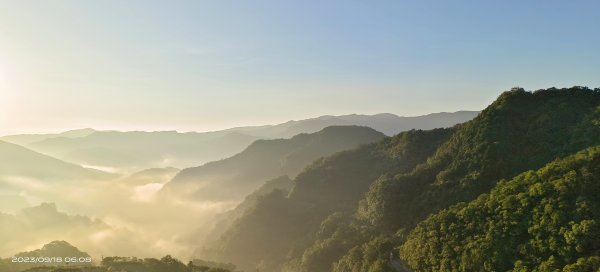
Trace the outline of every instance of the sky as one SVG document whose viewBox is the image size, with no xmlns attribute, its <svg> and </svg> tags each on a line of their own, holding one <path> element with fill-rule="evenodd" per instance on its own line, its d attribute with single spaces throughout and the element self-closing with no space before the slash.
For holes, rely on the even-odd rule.
<svg viewBox="0 0 600 272">
<path fill-rule="evenodd" d="M 407 116 L 421 115 L 434 112 L 483 109 L 502 92 L 516 86 L 531 90 L 552 87 L 588 86 L 600 88 L 600 34 L 600 1 L 399 1 L 312 0 L 228 1 L 150 1 L 146 0 L 62 1 L 0 0 L 0 134 L 46 132 L 87 127 L 100 129 L 205 131 L 244 125 L 272 124 L 324 115 L 391 113 Z"/>
</svg>

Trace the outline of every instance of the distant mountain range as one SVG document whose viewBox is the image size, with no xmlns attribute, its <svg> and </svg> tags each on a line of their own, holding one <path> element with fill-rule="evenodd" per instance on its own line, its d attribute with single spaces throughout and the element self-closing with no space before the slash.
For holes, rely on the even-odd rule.
<svg viewBox="0 0 600 272">
<path fill-rule="evenodd" d="M 87 128 L 82 129 L 72 130 L 60 133 L 42 134 L 26 134 L 10 135 L 1 137 L 0 140 L 20 145 L 26 146 L 30 144 L 45 140 L 45 139 L 56 138 L 76 138 L 85 137 L 97 131 L 93 130 L 95 129 Z"/>
<path fill-rule="evenodd" d="M 411 129 L 429 129 L 441 127 L 449 127 L 472 119 L 479 112 L 475 111 L 460 111 L 451 113 L 436 113 L 412 117 L 402 117 L 392 114 L 325 116 L 273 125 L 240 127 L 210 132 L 193 132 L 181 133 L 174 131 L 143 132 L 139 131 L 122 132 L 118 131 L 97 131 L 89 128 L 54 134 L 25 134 L 0 137 L 1 141 L 17 144 L 62 160 L 110 172 L 133 172 L 156 167 L 173 167 L 182 168 L 195 166 L 229 157 L 241 151 L 257 139 L 266 139 L 289 138 L 301 133 L 313 133 L 329 126 L 340 126 L 353 125 L 370 127 L 387 135 L 392 135 Z"/>
<path fill-rule="evenodd" d="M 173 195 L 179 198 L 184 196 L 199 200 L 232 200 L 241 199 L 266 181 L 281 176 L 286 176 L 294 177 L 315 159 L 364 144 L 373 142 L 383 139 L 385 135 L 371 128 L 354 126 L 332 126 L 315 133 L 307 134 L 300 134 L 288 139 L 259 140 L 253 143 L 243 151 L 232 157 L 219 161 L 212 162 L 198 167 L 184 169 L 175 176 L 162 190 L 163 194 Z"/>
<path fill-rule="evenodd" d="M 128 132 L 108 131 L 97 131 L 83 137 L 73 138 L 61 137 L 49 138 L 28 145 L 31 149 L 65 160 L 108 171 L 125 172 L 136 171 L 149 168 L 175 166 L 173 167 L 195 166 L 209 161 L 221 159 L 235 154 L 257 139 L 257 137 L 234 132 L 180 133 L 173 131 L 146 132 L 136 131 Z"/>
<path fill-rule="evenodd" d="M 412 129 L 421 129 L 425 130 L 429 129 L 450 127 L 456 124 L 465 122 L 475 117 L 480 111 L 458 111 L 456 112 L 443 112 L 411 117 L 398 116 L 394 114 L 386 113 L 371 115 L 365 115 L 355 114 L 335 116 L 327 115 L 309 119 L 288 122 L 276 125 L 261 126 L 232 128 L 224 131 L 234 131 L 259 137 L 270 138 L 288 138 L 301 133 L 311 133 L 319 131 L 324 128 L 330 126 L 336 126 L 353 125 L 370 127 L 389 136 Z"/>
<path fill-rule="evenodd" d="M 85 168 L 75 164 L 65 162 L 46 155 L 41 154 L 21 146 L 14 144 L 0 141 L 0 189 L 2 186 L 2 182 L 8 179 L 21 178 L 44 180 L 50 182 L 54 181 L 83 179 L 88 180 L 92 180 L 107 179 L 115 176 L 114 175 L 97 170 Z"/>
</svg>

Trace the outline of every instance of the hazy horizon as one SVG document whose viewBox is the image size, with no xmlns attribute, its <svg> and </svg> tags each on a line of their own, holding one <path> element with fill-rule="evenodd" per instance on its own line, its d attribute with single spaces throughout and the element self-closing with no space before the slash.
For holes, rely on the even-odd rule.
<svg viewBox="0 0 600 272">
<path fill-rule="evenodd" d="M 225 125 L 211 129 L 203 130 L 195 130 L 192 128 L 159 128 L 146 127 L 126 126 L 99 126 L 95 127 L 87 126 L 79 126 L 59 128 L 34 128 L 30 130 L 23 130 L 14 132 L 4 133 L 0 132 L 0 137 L 16 135 L 41 134 L 49 134 L 60 133 L 79 130 L 90 129 L 97 131 L 106 131 L 129 132 L 135 131 L 148 132 L 163 132 L 174 131 L 178 133 L 187 133 L 191 132 L 200 133 L 212 132 L 245 127 L 250 127 L 273 126 L 286 123 L 311 119 L 315 119 L 328 116 L 333 116 L 331 117 L 356 115 L 363 116 L 370 116 L 382 114 L 392 114 L 402 118 L 407 117 L 418 117 L 441 113 L 472 112 L 477 112 L 481 110 L 475 110 L 465 109 L 467 110 L 447 111 L 434 112 L 418 115 L 401 115 L 393 113 L 385 112 L 369 114 L 356 113 L 352 113 L 336 115 L 326 114 L 328 115 L 310 116 L 305 118 L 291 119 L 275 123 L 245 124 L 237 126 L 229 126 Z"/>
<path fill-rule="evenodd" d="M 567 1 L 415 1 L 411 0 L 331 1 L 58 0 L 0 0 L 0 272 L 51 272 L 61 270 L 88 272 L 196 272 L 201 271 L 330 272 L 529 271 L 600 271 L 600 213 L 593 209 L 600 206 L 600 35 L 600 1 L 583 0 Z"/>
<path fill-rule="evenodd" d="M 383 1 L 378 4 L 341 1 L 283 3 L 276 1 L 240 3 L 182 1 L 176 4 L 157 1 L 78 1 L 60 2 L 0 1 L 0 124 L 0 134 L 92 127 L 103 129 L 207 131 L 240 126 L 270 124 L 325 115 L 390 113 L 412 116 L 434 112 L 482 109 L 496 98 L 499 93 L 517 85 L 529 90 L 579 85 L 600 87 L 597 47 L 599 40 L 595 34 L 598 20 L 594 13 L 599 4 L 595 2 L 545 2 L 543 6 L 515 1 L 496 3 L 437 3 Z M 578 20 L 557 20 L 576 13 Z"/>
</svg>

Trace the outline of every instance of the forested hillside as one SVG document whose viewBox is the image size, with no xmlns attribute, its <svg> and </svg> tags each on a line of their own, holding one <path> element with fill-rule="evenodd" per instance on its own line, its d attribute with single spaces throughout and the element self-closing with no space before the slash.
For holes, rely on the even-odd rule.
<svg viewBox="0 0 600 272">
<path fill-rule="evenodd" d="M 234 223 L 230 229 L 221 237 L 216 246 L 206 249 L 207 255 L 222 261 L 227 260 L 233 262 L 242 268 L 248 270 L 260 263 L 260 268 L 267 271 L 283 269 L 282 265 L 286 261 L 288 252 L 295 251 L 299 255 L 312 240 L 322 221 L 329 215 L 337 211 L 349 212 L 356 209 L 357 203 L 372 181 L 383 173 L 408 171 L 431 155 L 436 148 L 449 137 L 453 129 L 438 129 L 430 131 L 408 131 L 374 144 L 365 145 L 356 149 L 342 152 L 327 158 L 318 160 L 311 165 L 295 179 L 295 185 L 289 198 L 281 191 L 277 190 L 259 200 L 255 207 Z M 312 190 L 312 186 L 319 187 L 320 190 Z"/>
<path fill-rule="evenodd" d="M 477 117 L 471 121 L 457 127 L 457 131 L 425 164 L 421 165 L 409 174 L 379 180 L 371 189 L 361 207 L 360 216 L 374 225 L 390 230 L 410 226 L 431 212 L 457 202 L 470 200 L 482 193 L 490 190 L 499 179 L 508 178 L 527 170 L 539 168 L 553 159 L 567 155 L 600 142 L 600 127 L 596 124 L 600 119 L 600 113 L 597 108 L 600 103 L 600 92 L 581 88 L 540 90 L 532 93 L 518 88 L 503 94 Z"/>
<path fill-rule="evenodd" d="M 475 119 L 451 129 L 407 132 L 355 150 L 342 152 L 316 162 L 296 177 L 290 196 L 275 192 L 261 199 L 255 207 L 234 223 L 221 239 L 221 244 L 211 252 L 219 259 L 229 260 L 248 270 L 259 267 L 263 271 L 394 271 L 391 262 L 399 262 L 397 251 L 413 228 L 428 216 L 459 203 L 469 202 L 490 191 L 501 179 L 510 179 L 523 172 L 540 168 L 558 158 L 563 158 L 583 149 L 600 144 L 600 91 L 579 87 L 567 89 L 549 89 L 532 92 L 516 89 L 504 93 Z M 437 252 L 437 248 L 427 249 L 405 245 L 402 257 L 407 258 L 407 252 L 428 251 L 428 256 L 410 255 L 409 265 L 422 271 L 447 271 L 451 262 L 459 262 L 445 251 Z M 552 245 L 537 244 L 538 251 L 527 252 L 519 259 L 522 266 L 538 265 L 552 254 Z M 576 261 L 570 252 L 569 259 L 556 254 L 554 262 L 559 266 Z M 436 224 L 435 218 L 447 218 L 438 216 L 419 227 L 438 226 L 446 232 L 449 226 L 443 223 Z M 489 271 L 503 271 L 512 256 L 498 257 L 506 262 L 498 266 L 489 266 Z M 419 258 L 432 258 L 447 262 L 443 268 L 428 265 L 427 261 Z M 409 236 L 416 241 L 420 236 L 418 230 Z M 538 202 L 532 202 L 532 209 L 543 209 Z M 577 225 L 579 219 L 566 216 Z M 543 222 L 544 228 L 550 227 L 551 222 Z M 477 266 L 477 258 L 470 265 Z M 597 178 L 591 177 L 592 182 L 598 182 Z M 575 200 L 579 191 L 574 190 Z M 592 228 L 591 224 L 580 228 Z M 422 244 L 425 248 L 434 244 Z M 569 225 L 571 229 L 580 227 Z M 472 257 L 463 255 L 466 260 Z"/>
<path fill-rule="evenodd" d="M 528 171 L 510 180 L 499 182 L 489 194 L 484 194 L 471 202 L 458 204 L 438 212 L 419 224 L 408 236 L 407 241 L 401 248 L 400 255 L 414 271 L 590 271 L 596 271 L 600 266 L 600 176 L 600 147 L 593 147 L 561 160 L 551 163 L 536 171 Z"/>
</svg>

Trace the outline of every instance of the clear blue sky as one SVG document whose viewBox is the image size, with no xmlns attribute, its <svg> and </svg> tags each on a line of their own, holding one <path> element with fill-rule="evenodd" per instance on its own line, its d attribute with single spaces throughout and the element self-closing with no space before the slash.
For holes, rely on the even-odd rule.
<svg viewBox="0 0 600 272">
<path fill-rule="evenodd" d="M 149 129 L 207 130 L 243 125 L 266 124 L 331 114 L 392 112 L 401 115 L 418 115 L 432 112 L 483 109 L 502 91 L 515 86 L 533 89 L 579 85 L 600 87 L 600 2 L 596 1 L 229 1 L 56 1 L 0 1 L 0 134 L 67 129 L 81 127 L 128 129 Z"/>
</svg>

